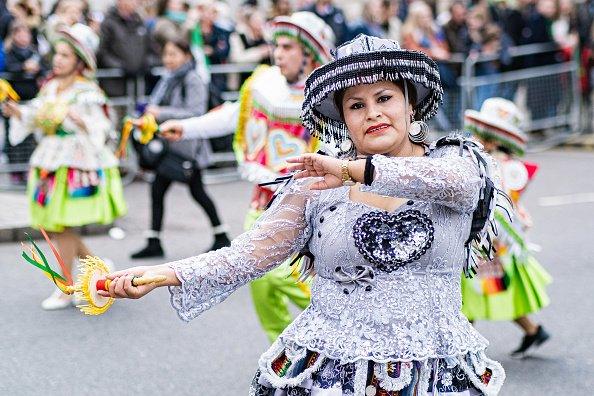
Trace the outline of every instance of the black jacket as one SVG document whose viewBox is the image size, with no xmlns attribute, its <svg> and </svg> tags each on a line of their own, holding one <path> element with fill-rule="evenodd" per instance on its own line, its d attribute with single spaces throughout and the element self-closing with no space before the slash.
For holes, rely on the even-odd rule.
<svg viewBox="0 0 594 396">
<path fill-rule="evenodd" d="M 97 56 L 99 66 L 107 68 L 121 68 L 130 74 L 136 74 L 145 72 L 151 67 L 158 64 L 158 60 L 155 49 L 155 45 L 148 30 L 140 16 L 135 12 L 130 18 L 125 19 L 120 15 L 114 6 L 108 12 L 101 26 L 101 40 Z"/>
<path fill-rule="evenodd" d="M 308 11 L 313 13 L 323 20 L 326 24 L 330 26 L 334 33 L 336 41 L 335 43 L 337 47 L 338 46 L 349 40 L 353 38 L 349 28 L 346 22 L 346 19 L 342 10 L 332 6 L 327 14 L 322 15 L 318 13 L 315 3 L 303 10 Z"/>
</svg>

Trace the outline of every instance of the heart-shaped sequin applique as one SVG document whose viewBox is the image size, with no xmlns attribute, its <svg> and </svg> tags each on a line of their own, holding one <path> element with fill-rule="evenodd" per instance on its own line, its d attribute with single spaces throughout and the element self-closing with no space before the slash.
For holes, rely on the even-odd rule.
<svg viewBox="0 0 594 396">
<path fill-rule="evenodd" d="M 364 214 L 356 221 L 353 227 L 353 233 L 356 246 L 365 259 L 374 264 L 381 270 L 391 272 L 420 258 L 430 247 L 434 238 L 434 229 L 433 224 L 429 217 L 417 210 L 408 210 L 395 214 L 375 211 Z"/>
</svg>

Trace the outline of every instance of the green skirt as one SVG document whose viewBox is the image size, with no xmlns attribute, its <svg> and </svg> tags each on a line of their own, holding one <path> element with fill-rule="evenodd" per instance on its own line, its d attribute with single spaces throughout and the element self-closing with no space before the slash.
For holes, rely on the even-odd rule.
<svg viewBox="0 0 594 396">
<path fill-rule="evenodd" d="M 31 227 L 36 228 L 43 228 L 47 231 L 61 232 L 67 227 L 81 226 L 91 224 L 110 224 L 117 218 L 125 214 L 127 210 L 123 192 L 123 187 L 117 167 L 88 172 L 60 166 L 55 172 L 47 172 L 37 168 L 31 168 L 28 184 L 28 196 L 30 207 Z"/>
<path fill-rule="evenodd" d="M 511 255 L 503 266 L 505 273 L 505 282 L 498 282 L 507 286 L 501 286 L 502 291 L 496 291 L 497 287 L 491 288 L 491 293 L 486 293 L 481 285 L 482 280 L 478 275 L 470 279 L 462 276 L 461 288 L 463 305 L 461 310 L 469 320 L 497 320 L 510 321 L 538 311 L 550 304 L 545 287 L 552 282 L 552 278 L 549 274 L 538 262 L 535 258 L 529 255 L 524 262 L 519 262 L 515 256 Z"/>
</svg>

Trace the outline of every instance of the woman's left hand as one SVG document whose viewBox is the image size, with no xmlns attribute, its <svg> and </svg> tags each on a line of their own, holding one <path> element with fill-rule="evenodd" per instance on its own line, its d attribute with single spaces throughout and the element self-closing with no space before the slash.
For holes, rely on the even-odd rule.
<svg viewBox="0 0 594 396">
<path fill-rule="evenodd" d="M 342 177 L 342 166 L 345 161 L 331 157 L 318 154 L 305 154 L 295 158 L 288 159 L 287 162 L 291 164 L 288 168 L 291 171 L 299 171 L 294 175 L 294 179 L 298 179 L 308 177 L 323 177 L 323 179 L 311 185 L 309 189 L 316 190 L 324 190 L 343 186 Z M 352 163 L 349 162 L 349 170 Z"/>
</svg>

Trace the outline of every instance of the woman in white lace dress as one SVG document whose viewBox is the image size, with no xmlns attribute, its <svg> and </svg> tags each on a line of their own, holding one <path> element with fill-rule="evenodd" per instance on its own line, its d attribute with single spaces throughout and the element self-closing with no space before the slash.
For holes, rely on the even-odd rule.
<svg viewBox="0 0 594 396">
<path fill-rule="evenodd" d="M 394 41 L 362 36 L 338 48 L 335 60 L 313 72 L 306 84 L 303 118 L 306 127 L 339 152 L 334 155 L 308 154 L 290 161 L 297 175 L 279 190 L 271 205 L 253 229 L 236 238 L 228 248 L 155 267 L 137 267 L 111 274 L 110 296 L 136 299 L 150 292 L 156 285 L 132 287 L 133 276 L 163 274 L 168 278 L 161 285 L 170 286 L 171 303 L 182 320 L 189 321 L 226 298 L 240 286 L 274 268 L 295 253 L 303 255 L 302 276 L 313 276 L 311 303 L 262 356 L 250 390 L 250 395 L 459 395 L 498 394 L 505 376 L 500 364 L 484 356 L 488 342 L 461 315 L 460 274 L 463 268 L 472 273 L 471 241 L 487 241 L 486 235 L 493 185 L 490 178 L 490 160 L 473 142 L 451 136 L 426 146 L 424 140 L 425 125 L 421 122 L 433 116 L 443 95 L 436 64 L 422 53 L 403 50 Z"/>
</svg>

